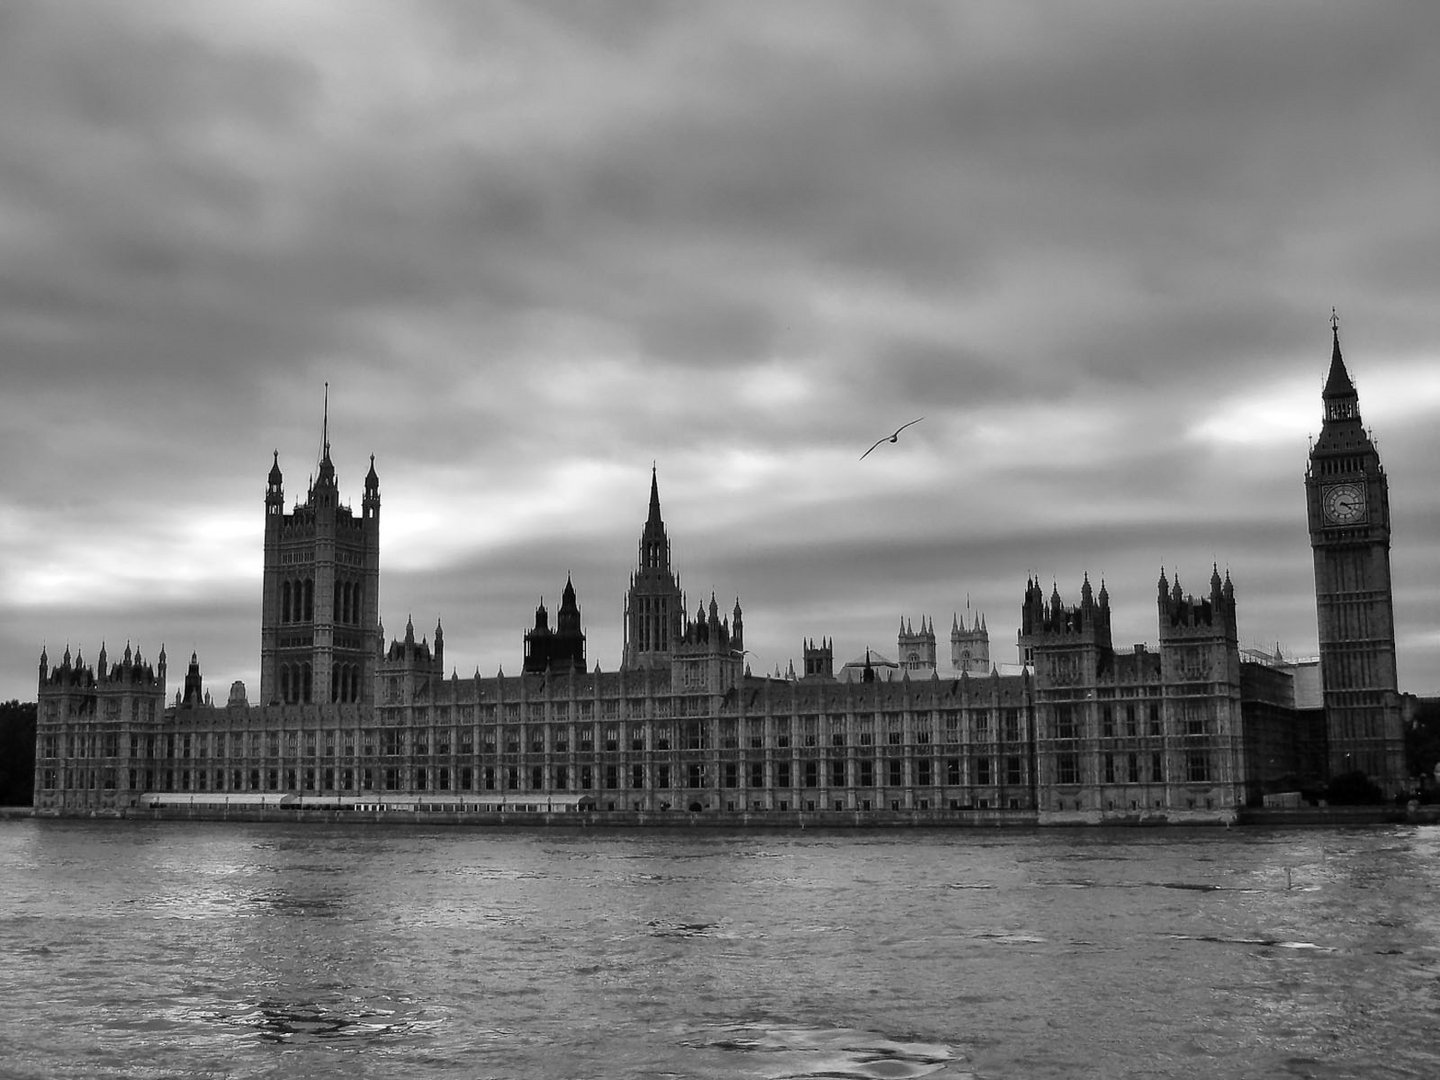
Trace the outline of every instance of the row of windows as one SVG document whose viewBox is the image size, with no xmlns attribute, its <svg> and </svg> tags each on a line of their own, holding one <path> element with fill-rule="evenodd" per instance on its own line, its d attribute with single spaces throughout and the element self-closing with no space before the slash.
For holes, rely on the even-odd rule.
<svg viewBox="0 0 1440 1080">
<path fill-rule="evenodd" d="M 155 790 L 157 782 L 167 790 L 191 791 L 362 790 L 591 790 L 596 788 L 646 790 L 652 778 L 656 789 L 709 787 L 709 768 L 694 762 L 678 766 L 554 766 L 414 767 L 341 767 L 198 769 L 129 769 L 130 790 Z M 913 786 L 1020 785 L 1024 783 L 1023 759 L 1009 756 L 998 763 L 987 757 L 975 759 L 973 774 L 967 778 L 961 759 L 916 760 L 913 781 L 907 777 L 902 762 L 831 762 L 828 770 L 811 760 L 792 770 L 790 762 L 778 763 L 770 773 L 762 762 L 728 763 L 718 775 L 722 788 L 746 787 L 753 788 Z M 98 780 L 107 789 L 115 788 L 115 770 L 46 769 L 42 770 L 42 788 L 95 786 Z"/>
<path fill-rule="evenodd" d="M 1108 784 L 1135 783 L 1165 784 L 1167 775 L 1165 754 L 1153 751 L 1146 762 L 1140 753 L 1117 754 L 1109 753 L 1101 755 L 1098 763 L 1099 777 L 1097 781 Z M 1079 754 L 1066 752 L 1055 755 L 1055 783 L 1062 785 L 1076 785 L 1087 782 L 1083 775 L 1082 760 Z M 1202 783 L 1211 781 L 1210 755 L 1205 751 L 1193 750 L 1185 752 L 1183 760 L 1185 782 Z M 1149 770 L 1142 770 L 1142 764 L 1146 764 Z"/>
<path fill-rule="evenodd" d="M 298 664 L 281 663 L 277 670 L 280 700 L 286 704 L 313 703 L 313 669 L 309 661 Z M 360 700 L 362 669 L 360 664 L 336 664 L 332 669 L 329 702 L 334 703 L 352 703 Z"/>
<path fill-rule="evenodd" d="M 693 696 L 563 701 L 512 702 L 428 707 L 424 705 L 379 710 L 383 721 L 396 726 L 415 727 L 434 722 L 464 724 L 589 722 L 598 715 L 603 720 L 665 720 L 686 715 L 709 719 L 711 705 L 707 696 Z M 1024 738 L 1024 710 L 1018 707 L 995 708 L 976 707 L 962 710 L 917 708 L 909 711 L 812 714 L 719 719 L 720 731 L 741 734 L 738 725 L 744 725 L 746 734 L 755 735 L 767 730 L 771 732 L 820 735 L 851 730 L 896 733 L 911 729 L 932 730 L 938 725 L 947 733 L 968 730 L 988 736 L 992 731 L 1008 742 Z M 391 697 L 400 697 L 401 678 L 390 676 Z"/>
<path fill-rule="evenodd" d="M 314 578 L 282 581 L 280 588 L 280 623 L 291 623 L 312 622 L 314 618 Z M 332 619 L 335 623 L 345 625 L 360 625 L 362 620 L 364 591 L 362 581 L 335 580 L 332 606 Z"/>
<path fill-rule="evenodd" d="M 130 757 L 207 758 L 281 756 L 290 757 L 355 757 L 358 746 L 361 757 L 475 755 L 477 745 L 482 756 L 571 753 L 573 748 L 567 729 L 532 733 L 529 740 L 522 740 L 518 731 L 506 731 L 499 740 L 492 731 L 482 732 L 478 744 L 471 729 L 456 734 L 448 729 L 407 731 L 393 728 L 367 730 L 330 730 L 280 733 L 193 733 L 129 736 Z M 664 752 L 711 749 L 708 738 L 698 735 L 678 745 L 666 736 L 655 737 L 648 748 L 642 727 L 632 728 L 630 740 L 621 742 L 615 729 L 604 729 L 597 744 L 594 729 L 582 730 L 574 743 L 575 753 Z M 121 743 L 115 731 L 96 734 L 40 736 L 40 758 L 68 757 L 117 757 Z M 734 737 L 721 740 L 721 752 L 745 749 L 781 751 L 796 749 L 823 752 L 826 748 L 807 738 L 802 746 L 792 748 L 790 738 L 779 735 L 768 749 L 760 737 L 752 737 L 744 749 Z M 882 745 L 903 754 L 930 744 L 927 732 L 920 732 L 912 745 L 893 739 Z M 1206 736 L 1204 720 L 1197 719 L 1185 729 L 1188 736 Z M 828 747 L 829 751 L 853 749 L 841 735 L 834 735 Z M 871 738 L 860 738 L 859 748 L 876 748 Z"/>
</svg>

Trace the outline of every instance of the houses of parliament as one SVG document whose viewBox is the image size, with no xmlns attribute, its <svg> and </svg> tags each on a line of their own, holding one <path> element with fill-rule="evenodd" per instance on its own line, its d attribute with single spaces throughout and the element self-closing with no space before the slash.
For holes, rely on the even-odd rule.
<svg viewBox="0 0 1440 1080">
<path fill-rule="evenodd" d="M 1407 789 L 1389 566 L 1390 521 L 1386 476 L 1364 427 L 1335 326 L 1321 434 L 1312 447 L 1304 484 L 1315 571 L 1323 713 L 1297 709 L 1291 673 L 1238 648 L 1235 583 L 1212 567 L 1195 594 L 1162 570 L 1154 592 L 1158 646 L 1113 647 L 1108 588 L 1084 578 L 1072 603 L 1032 578 L 1020 589 L 1016 664 L 991 663 L 987 621 L 972 613 L 951 623 L 949 664 L 941 662 L 933 622 L 901 620 L 895 661 L 870 653 L 838 668 L 828 637 L 803 642 L 803 671 L 757 677 L 746 668 L 741 603 L 724 612 L 714 596 L 691 610 L 675 569 L 655 471 L 625 601 L 622 657 L 616 671 L 589 664 L 578 592 L 567 579 L 554 620 L 542 604 L 525 630 L 517 673 L 461 678 L 447 671 L 442 626 L 419 638 L 412 623 L 388 642 L 379 617 L 381 488 L 372 456 L 357 515 L 342 499 L 327 437 L 310 489 L 287 511 L 278 452 L 266 480 L 258 700 L 236 682 L 222 703 L 205 690 L 196 654 L 170 698 L 165 650 L 152 661 L 127 646 L 121 659 L 39 655 L 35 812 L 97 814 L 285 812 L 287 808 L 365 817 L 426 812 L 484 821 L 495 815 L 571 815 L 619 823 L 679 820 L 1053 824 L 1116 821 L 1229 821 L 1267 796 L 1361 771 L 1389 797 Z"/>
</svg>

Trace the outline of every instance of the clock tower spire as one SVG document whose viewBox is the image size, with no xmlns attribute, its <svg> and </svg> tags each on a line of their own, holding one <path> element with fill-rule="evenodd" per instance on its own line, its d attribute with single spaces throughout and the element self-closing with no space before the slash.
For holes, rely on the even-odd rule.
<svg viewBox="0 0 1440 1080">
<path fill-rule="evenodd" d="M 1398 691 L 1390 558 L 1390 520 L 1387 479 L 1376 450 L 1361 422 L 1357 394 L 1343 360 L 1338 335 L 1338 317 L 1332 312 L 1333 355 L 1322 395 L 1325 421 L 1312 448 L 1305 479 L 1308 522 L 1314 562 L 1321 675 L 1331 777 L 1361 771 L 1388 796 L 1403 791 L 1406 777 L 1403 732 Z"/>
</svg>

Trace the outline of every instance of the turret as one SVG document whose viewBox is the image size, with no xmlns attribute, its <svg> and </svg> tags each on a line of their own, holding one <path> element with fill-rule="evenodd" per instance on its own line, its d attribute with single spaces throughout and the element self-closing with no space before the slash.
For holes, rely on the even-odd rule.
<svg viewBox="0 0 1440 1080">
<path fill-rule="evenodd" d="M 804 675 L 806 679 L 834 679 L 833 655 L 833 645 L 829 638 L 824 638 L 818 647 L 812 639 L 805 640 L 803 651 Z"/>
<path fill-rule="evenodd" d="M 197 653 L 192 652 L 188 669 L 184 681 L 182 704 L 189 706 L 197 706 L 203 703 L 204 695 Z"/>
<path fill-rule="evenodd" d="M 362 508 L 362 516 L 364 520 L 374 520 L 378 519 L 380 504 L 379 479 L 375 467 L 375 458 L 371 453 L 369 470 L 365 478 Z"/>
<path fill-rule="evenodd" d="M 277 516 L 283 514 L 283 478 L 278 462 L 278 449 L 273 452 L 272 467 L 268 474 L 266 497 L 266 509 L 267 517 L 273 515 Z"/>
</svg>

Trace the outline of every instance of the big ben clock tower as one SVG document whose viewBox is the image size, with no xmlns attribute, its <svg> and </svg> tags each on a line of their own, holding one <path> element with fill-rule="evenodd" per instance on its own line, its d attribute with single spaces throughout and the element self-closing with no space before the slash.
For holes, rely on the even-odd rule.
<svg viewBox="0 0 1440 1080">
<path fill-rule="evenodd" d="M 1324 418 L 1321 433 L 1312 448 L 1305 480 L 1309 529 L 1314 561 L 1321 676 L 1328 737 L 1330 776 L 1361 770 L 1389 796 L 1404 790 L 1406 776 L 1403 733 L 1398 692 L 1390 559 L 1390 521 L 1387 480 L 1375 447 L 1361 424 L 1356 391 L 1345 367 L 1338 339 L 1338 318 L 1332 315 L 1333 353 L 1323 394 Z"/>
</svg>

